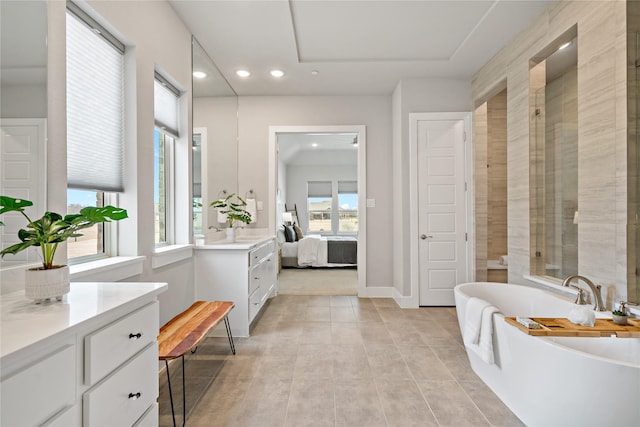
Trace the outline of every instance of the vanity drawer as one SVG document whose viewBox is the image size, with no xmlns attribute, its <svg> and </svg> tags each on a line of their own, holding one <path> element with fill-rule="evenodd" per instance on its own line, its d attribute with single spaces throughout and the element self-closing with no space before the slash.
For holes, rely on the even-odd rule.
<svg viewBox="0 0 640 427">
<path fill-rule="evenodd" d="M 132 426 L 156 402 L 158 395 L 158 352 L 157 343 L 153 342 L 137 356 L 83 395 L 83 413 L 84 425 L 93 426 Z"/>
<path fill-rule="evenodd" d="M 262 263 L 255 266 L 249 270 L 249 287 L 248 292 L 250 296 L 257 288 L 258 288 L 265 279 L 265 262 Z"/>
<path fill-rule="evenodd" d="M 137 421 L 133 427 L 157 427 L 159 424 L 159 408 L 157 403 L 154 403 L 141 418 Z"/>
<path fill-rule="evenodd" d="M 85 337 L 85 353 L 84 383 L 90 385 L 100 380 L 150 343 L 156 340 L 159 329 L 159 303 L 155 301 Z"/>
<path fill-rule="evenodd" d="M 69 344 L 18 372 L 17 374 L 2 379 L 0 383 L 0 395 L 1 399 L 0 412 L 0 426 L 21 426 L 40 425 L 64 409 L 73 405 L 75 400 L 76 380 L 76 345 Z"/>
<path fill-rule="evenodd" d="M 274 250 L 274 240 L 272 239 L 258 247 L 255 248 L 249 252 L 249 265 L 252 266 L 256 265 L 263 259 L 271 254 Z"/>
<path fill-rule="evenodd" d="M 260 310 L 261 306 L 262 297 L 262 293 L 260 292 L 260 288 L 258 288 L 250 295 L 249 300 L 249 322 L 250 324 Z"/>
</svg>

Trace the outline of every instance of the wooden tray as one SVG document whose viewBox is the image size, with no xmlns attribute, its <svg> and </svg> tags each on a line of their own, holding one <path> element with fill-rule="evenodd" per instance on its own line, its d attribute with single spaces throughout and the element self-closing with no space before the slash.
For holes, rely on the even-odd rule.
<svg viewBox="0 0 640 427">
<path fill-rule="evenodd" d="M 591 327 L 579 325 L 572 323 L 566 318 L 541 318 L 533 317 L 532 319 L 540 324 L 543 328 L 535 329 L 529 329 L 517 322 L 515 317 L 505 317 L 505 321 L 530 335 L 537 336 L 596 337 L 606 337 L 614 335 L 620 338 L 640 338 L 640 319 L 634 318 L 629 318 L 627 326 L 618 325 L 613 323 L 612 319 L 596 319 L 595 325 Z"/>
</svg>

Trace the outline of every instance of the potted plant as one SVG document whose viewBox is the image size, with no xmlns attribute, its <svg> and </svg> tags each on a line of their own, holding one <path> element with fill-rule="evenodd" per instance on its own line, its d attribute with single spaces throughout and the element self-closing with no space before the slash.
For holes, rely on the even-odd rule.
<svg viewBox="0 0 640 427">
<path fill-rule="evenodd" d="M 90 227 L 97 223 L 115 221 L 127 218 L 127 210 L 111 206 L 99 207 L 85 207 L 77 214 L 70 214 L 63 216 L 54 212 L 45 212 L 42 217 L 34 221 L 26 214 L 25 209 L 33 205 L 32 201 L 4 196 L 0 196 L 0 214 L 11 212 L 19 212 L 27 221 L 26 227 L 17 231 L 20 242 L 3 249 L 0 254 L 3 258 L 8 254 L 16 254 L 33 246 L 40 247 L 42 262 L 42 266 L 26 270 L 25 293 L 28 298 L 34 299 L 38 303 L 50 298 L 61 300 L 63 295 L 69 292 L 69 276 L 68 265 L 54 265 L 54 257 L 59 244 L 71 237 L 81 237 L 79 230 Z"/>
<path fill-rule="evenodd" d="M 219 213 L 225 216 L 228 225 L 227 232 L 227 241 L 234 242 L 235 240 L 235 234 L 234 223 L 237 221 L 249 224 L 252 219 L 251 214 L 243 208 L 248 205 L 243 198 L 233 193 L 231 193 L 224 198 L 213 201 L 210 206 L 218 210 Z"/>
<path fill-rule="evenodd" d="M 626 312 L 625 311 L 617 310 L 613 310 L 612 313 L 613 322 L 616 324 L 621 325 L 626 325 L 628 316 Z"/>
</svg>

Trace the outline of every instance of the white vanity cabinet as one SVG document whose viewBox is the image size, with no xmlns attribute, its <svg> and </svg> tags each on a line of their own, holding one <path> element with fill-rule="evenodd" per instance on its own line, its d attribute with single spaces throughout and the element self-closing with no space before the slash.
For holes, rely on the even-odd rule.
<svg viewBox="0 0 640 427">
<path fill-rule="evenodd" d="M 248 337 L 251 324 L 268 299 L 276 294 L 277 278 L 277 256 L 275 238 L 271 237 L 240 243 L 218 243 L 196 246 L 195 267 L 196 299 L 210 301 L 231 301 L 235 303 L 235 308 L 229 313 L 229 323 L 234 336 Z M 223 330 L 217 330 L 214 334 L 222 334 Z"/>
<path fill-rule="evenodd" d="M 37 305 L 24 297 L 24 291 L 1 296 L 0 355 L 1 372 L 0 377 L 0 426 L 61 426 L 65 427 L 115 425 L 121 426 L 152 425 L 157 418 L 158 376 L 157 336 L 159 329 L 159 304 L 156 296 L 167 288 L 166 283 L 72 283 L 70 292 L 62 302 L 53 302 Z"/>
</svg>

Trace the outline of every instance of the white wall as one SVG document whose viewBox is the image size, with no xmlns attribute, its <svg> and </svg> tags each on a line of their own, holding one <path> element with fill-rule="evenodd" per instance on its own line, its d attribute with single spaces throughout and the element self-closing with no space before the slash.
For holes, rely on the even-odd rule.
<svg viewBox="0 0 640 427">
<path fill-rule="evenodd" d="M 469 80 L 439 79 L 409 79 L 400 81 L 393 95 L 393 116 L 394 120 L 393 159 L 394 170 L 393 179 L 394 197 L 393 236 L 394 258 L 394 287 L 403 296 L 411 295 L 409 246 L 411 238 L 419 238 L 409 234 L 409 218 L 418 213 L 410 212 L 409 205 L 410 196 L 409 191 L 409 114 L 423 112 L 466 112 L 472 110 L 471 88 Z"/>
<path fill-rule="evenodd" d="M 46 85 L 29 85 L 27 86 L 3 86 L 1 90 L 2 94 L 1 98 L 0 113 L 2 118 L 46 118 L 47 114 L 46 107 L 47 103 L 46 94 Z"/>
<path fill-rule="evenodd" d="M 337 181 L 357 181 L 357 168 L 355 165 L 349 166 L 336 166 L 338 165 L 327 166 L 291 165 L 287 167 L 287 188 L 286 192 L 287 196 L 286 202 L 289 207 L 296 205 L 299 217 L 299 225 L 306 233 L 308 226 L 307 181 L 330 181 L 335 184 L 332 187 L 337 188 Z"/>
<path fill-rule="evenodd" d="M 366 158 L 367 178 L 367 198 L 376 200 L 376 207 L 367 209 L 367 287 L 388 287 L 392 285 L 392 250 L 389 243 L 392 239 L 392 211 L 391 116 L 391 98 L 387 96 L 318 96 L 244 97 L 240 96 L 239 102 L 239 192 L 243 194 L 250 189 L 254 189 L 257 199 L 263 201 L 265 210 L 258 213 L 258 227 L 268 227 L 267 214 L 269 207 L 268 190 L 268 162 L 269 126 L 296 126 L 365 125 L 367 138 Z"/>
</svg>

